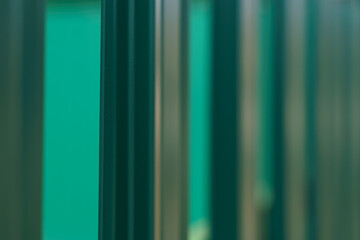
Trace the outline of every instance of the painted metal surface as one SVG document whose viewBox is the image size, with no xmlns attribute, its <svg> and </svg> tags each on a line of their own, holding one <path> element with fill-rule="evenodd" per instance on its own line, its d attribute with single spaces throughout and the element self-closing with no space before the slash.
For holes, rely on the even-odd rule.
<svg viewBox="0 0 360 240">
<path fill-rule="evenodd" d="M 238 9 L 238 1 L 234 0 L 225 1 L 215 0 L 213 3 L 213 25 L 212 66 L 211 107 L 212 105 L 211 122 L 211 189 L 211 239 L 215 240 L 220 239 L 238 239 L 238 230 L 240 219 L 238 211 L 241 203 L 241 197 L 238 193 L 239 189 L 238 179 L 239 165 L 238 161 L 240 152 L 238 148 L 239 113 L 238 102 L 238 89 L 240 69 L 238 51 L 239 47 L 238 42 L 239 36 Z"/>
<path fill-rule="evenodd" d="M 42 240 L 61 239 L 83 239 L 94 240 L 98 238 L 98 207 L 99 185 L 99 122 L 100 100 L 100 1 L 96 2 L 51 2 L 46 5 L 45 63 L 44 142 L 43 147 L 44 157 L 43 180 L 43 217 Z"/>
<path fill-rule="evenodd" d="M 187 235 L 187 205 L 188 199 L 187 190 L 188 186 L 187 159 L 188 151 L 187 80 L 187 2 L 174 0 L 158 1 L 122 1 L 104 0 L 103 5 L 102 46 L 101 127 L 100 176 L 100 239 L 184 239 Z"/>
</svg>

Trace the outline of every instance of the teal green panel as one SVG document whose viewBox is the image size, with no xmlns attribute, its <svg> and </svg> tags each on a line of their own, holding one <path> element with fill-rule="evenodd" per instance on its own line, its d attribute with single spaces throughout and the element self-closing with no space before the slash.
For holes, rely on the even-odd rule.
<svg viewBox="0 0 360 240">
<path fill-rule="evenodd" d="M 77 240 L 81 239 L 92 240 L 98 239 L 98 188 L 99 156 L 99 118 L 100 86 L 100 3 L 85 4 L 47 5 L 46 28 L 45 113 L 44 146 L 44 175 L 43 240 Z"/>
<path fill-rule="evenodd" d="M 210 210 L 210 161 L 209 163 L 210 155 L 210 95 L 211 53 L 211 8 L 208 1 L 192 2 L 191 9 L 190 30 L 191 28 L 190 51 L 190 117 L 190 206 L 190 215 L 189 213 L 191 228 L 191 239 L 204 239 L 209 230 Z"/>
</svg>

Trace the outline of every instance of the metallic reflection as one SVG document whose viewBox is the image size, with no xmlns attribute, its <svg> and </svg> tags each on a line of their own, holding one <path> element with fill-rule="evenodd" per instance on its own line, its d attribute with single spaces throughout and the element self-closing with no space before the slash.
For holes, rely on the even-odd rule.
<svg viewBox="0 0 360 240">
<path fill-rule="evenodd" d="M 187 195 L 188 184 L 187 165 L 188 158 L 187 133 L 187 114 L 188 110 L 187 101 L 187 34 L 187 1 L 173 0 L 156 0 L 156 21 L 155 30 L 156 40 L 155 59 L 156 63 L 155 70 L 156 83 L 155 118 L 155 185 L 155 239 L 186 239 L 187 235 Z"/>
</svg>

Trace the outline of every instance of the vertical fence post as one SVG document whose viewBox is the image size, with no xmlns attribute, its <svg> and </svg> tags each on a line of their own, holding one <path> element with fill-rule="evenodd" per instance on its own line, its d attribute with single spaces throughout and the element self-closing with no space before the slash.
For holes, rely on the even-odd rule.
<svg viewBox="0 0 360 240">
<path fill-rule="evenodd" d="M 239 29 L 238 16 L 239 6 L 238 8 L 239 1 L 235 0 L 221 1 L 223 0 L 214 0 L 213 11 L 213 58 L 212 95 L 212 130 L 212 148 L 211 163 L 212 173 L 211 177 L 212 185 L 212 192 L 211 196 L 212 208 L 212 229 L 211 236 L 213 240 L 224 239 L 238 239 L 240 223 L 240 218 L 238 210 L 240 206 L 239 185 L 238 179 L 239 175 L 239 140 L 238 136 L 239 124 L 238 93 L 239 69 L 240 65 L 239 56 L 238 33 Z"/>
<path fill-rule="evenodd" d="M 130 1 L 104 0 L 102 7 L 102 39 L 101 92 L 101 136 L 100 159 L 100 203 L 99 238 L 104 240 L 125 239 L 185 239 L 187 235 L 187 144 L 188 119 L 187 88 L 187 1 L 173 0 L 140 0 Z"/>
<path fill-rule="evenodd" d="M 0 2 L 0 52 L 0 135 L 0 193 L 1 197 L 0 204 L 1 209 L 0 220 L 0 238 L 12 240 L 19 239 L 41 239 L 42 177 L 42 157 L 43 89 L 43 40 L 44 18 L 44 0 L 31 0 L 27 1 L 19 0 L 10 1 L 6 0 Z"/>
</svg>

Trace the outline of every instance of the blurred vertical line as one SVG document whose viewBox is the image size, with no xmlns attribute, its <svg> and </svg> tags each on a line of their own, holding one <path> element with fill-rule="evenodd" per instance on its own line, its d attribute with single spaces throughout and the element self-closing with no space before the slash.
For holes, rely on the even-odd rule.
<svg viewBox="0 0 360 240">
<path fill-rule="evenodd" d="M 151 119 L 148 123 L 149 133 L 149 138 L 150 140 L 148 146 L 149 151 L 149 155 L 153 157 L 149 165 L 148 173 L 149 191 L 148 211 L 147 222 L 149 230 L 148 234 L 150 240 L 156 240 L 156 226 L 157 212 L 156 195 L 157 197 L 156 188 L 156 179 L 157 169 L 156 162 L 157 152 L 156 145 L 157 147 L 156 136 L 156 103 L 157 97 L 156 99 L 157 70 L 156 68 L 157 64 L 157 55 L 156 46 L 157 34 L 156 30 L 157 22 L 157 15 L 156 17 L 157 9 L 157 0 L 156 0 L 150 4 L 149 9 L 149 25 L 150 23 L 149 31 L 149 35 L 150 39 L 148 43 L 149 52 L 148 59 L 149 74 L 152 76 L 152 80 L 149 84 L 148 95 L 148 102 L 150 103 L 149 112 L 151 115 Z"/>
<path fill-rule="evenodd" d="M 132 41 L 133 51 L 130 56 L 133 63 L 132 72 L 133 70 L 133 91 L 132 108 L 133 113 L 132 126 L 134 135 L 132 140 L 133 142 L 133 173 L 134 185 L 129 187 L 134 189 L 132 194 L 133 204 L 133 232 L 129 239 L 137 239 L 141 240 L 146 239 L 154 239 L 154 149 L 155 145 L 154 138 L 154 129 L 155 77 L 154 73 L 155 62 L 155 47 L 154 43 L 155 39 L 155 1 L 134 1 L 133 10 L 133 30 Z"/>
<path fill-rule="evenodd" d="M 131 227 L 134 223 L 134 216 L 129 216 L 134 214 L 133 207 L 134 202 L 130 202 L 134 193 L 134 185 L 131 181 L 135 175 L 134 171 L 130 171 L 130 166 L 134 164 L 134 152 L 129 151 L 141 151 L 129 146 L 134 146 L 134 123 L 131 123 L 131 114 L 134 114 L 134 107 L 133 103 L 134 93 L 130 91 L 130 86 L 133 86 L 134 82 L 134 64 L 133 56 L 134 52 L 135 44 L 131 42 L 135 25 L 131 24 L 133 20 L 129 0 L 120 1 L 112 0 L 109 7 L 110 16 L 109 27 L 109 38 L 108 52 L 104 52 L 109 56 L 110 66 L 108 78 L 103 81 L 109 81 L 109 90 L 110 98 L 113 94 L 112 102 L 108 102 L 106 107 L 111 108 L 113 118 L 109 122 L 108 135 L 114 138 L 114 142 L 106 142 L 104 146 L 112 148 L 114 158 L 105 159 L 103 160 L 113 161 L 114 173 L 113 185 L 115 193 L 112 200 L 114 208 L 109 210 L 115 214 L 114 219 L 115 223 L 111 223 L 114 228 L 114 239 L 126 239 L 131 240 L 132 231 Z M 149 119 L 143 118 L 145 125 Z M 140 229 L 145 233 L 147 229 Z M 148 200 L 145 198 L 143 204 Z M 144 131 L 144 141 L 146 136 Z M 148 108 L 145 104 L 144 109 Z M 112 131 L 109 127 L 113 127 Z M 145 77 L 144 81 L 148 80 Z M 115 136 L 111 135 L 115 133 Z"/>
<path fill-rule="evenodd" d="M 148 0 L 123 1 L 105 0 L 103 4 L 102 42 L 101 113 L 100 194 L 100 239 L 107 240 L 120 239 L 184 239 L 187 235 L 187 198 L 188 176 L 187 167 L 188 95 L 187 47 L 188 31 L 187 1 L 173 0 L 154 1 Z"/>
<path fill-rule="evenodd" d="M 136 78 L 135 69 L 136 60 L 138 60 L 135 55 L 136 37 L 136 33 L 135 32 L 137 20 L 135 18 L 135 1 L 130 1 L 127 3 L 128 19 L 127 34 L 125 35 L 128 39 L 127 60 L 128 76 L 128 104 L 128 113 L 126 116 L 128 119 L 127 139 L 128 145 L 128 185 L 128 195 L 127 193 L 128 201 L 127 211 L 128 233 L 128 240 L 134 239 L 135 235 L 135 208 L 137 205 L 135 202 L 135 184 L 141 185 L 144 180 L 149 180 L 140 178 L 138 183 L 135 178 L 136 170 L 141 170 L 136 168 L 138 163 L 135 158 L 137 154 L 135 154 L 135 141 L 138 140 L 135 136 L 136 132 L 135 127 L 138 127 L 136 123 L 139 122 L 141 123 L 142 119 L 135 122 L 136 118 L 136 109 L 135 111 L 136 104 L 140 107 L 144 107 L 144 105 L 139 103 L 141 98 L 136 99 L 135 90 L 135 82 L 138 82 Z M 150 206 L 141 198 L 148 196 L 139 196 L 141 199 L 139 209 L 143 206 Z M 140 228 L 138 233 L 141 235 L 148 230 L 145 228 Z M 140 134 L 141 139 L 145 137 L 146 129 L 142 129 L 144 134 Z M 141 116 L 138 116 L 146 119 L 147 115 L 138 114 Z M 139 167 L 146 169 L 146 166 L 139 164 Z M 145 38 L 141 41 L 146 41 L 146 36 L 141 36 Z M 149 76 L 141 76 L 146 79 Z M 144 160 L 148 156 L 142 156 Z M 143 53 L 146 53 L 146 49 L 144 49 Z M 118 58 L 122 60 L 122 55 Z M 141 83 L 146 86 L 146 82 Z M 145 234 L 144 238 L 149 237 Z M 146 216 L 141 217 L 147 219 Z M 124 116 L 119 115 L 120 118 Z M 147 124 L 142 123 L 143 126 Z M 143 26 L 139 29 L 143 29 Z M 149 100 L 145 98 L 147 102 Z M 147 190 L 141 189 L 142 191 Z"/>
<path fill-rule="evenodd" d="M 181 185 L 180 189 L 182 196 L 180 208 L 181 206 L 181 223 L 180 227 L 181 231 L 180 239 L 188 239 L 189 213 L 189 199 L 190 189 L 189 185 L 190 181 L 190 173 L 189 169 L 190 165 L 189 160 L 190 149 L 189 140 L 190 130 L 189 126 L 190 116 L 190 87 L 189 78 L 190 70 L 189 72 L 190 60 L 189 45 L 190 37 L 190 0 L 180 0 L 180 47 L 181 50 L 180 55 L 180 85 L 181 97 L 180 101 L 181 103 L 180 112 L 181 116 L 180 120 L 181 122 L 180 127 L 182 130 L 182 135 L 180 140 L 181 156 Z"/>
<path fill-rule="evenodd" d="M 116 215 L 117 211 L 116 206 L 116 140 L 116 119 L 117 99 L 116 95 L 117 81 L 117 68 L 116 63 L 117 59 L 116 32 L 116 12 L 117 6 L 115 0 L 102 0 L 102 7 L 101 42 L 101 83 L 100 88 L 101 93 L 100 114 L 100 157 L 99 176 L 100 180 L 99 189 L 99 240 L 116 240 Z"/>
<path fill-rule="evenodd" d="M 241 219 L 239 226 L 239 239 L 250 239 L 254 240 L 261 239 L 263 229 L 260 224 L 260 214 L 263 210 L 256 193 L 260 190 L 256 183 L 256 170 L 258 159 L 258 136 L 259 117 L 258 88 L 259 83 L 258 79 L 259 75 L 259 46 L 258 19 L 257 14 L 259 10 L 259 1 L 246 0 L 238 2 L 241 4 L 240 23 L 242 32 L 240 37 L 241 49 L 239 55 L 242 72 L 241 75 L 241 82 L 238 86 L 240 95 L 238 99 L 238 106 L 240 106 L 239 127 L 239 149 L 243 149 L 239 159 L 239 176 L 238 183 L 241 187 L 239 199 L 243 196 L 239 210 L 239 215 Z"/>
<path fill-rule="evenodd" d="M 360 208 L 359 203 L 360 199 L 359 190 L 359 185 L 360 177 L 359 179 L 360 159 L 360 153 L 359 149 L 360 139 L 360 129 L 359 125 L 360 119 L 360 110 L 359 106 L 360 98 L 360 68 L 358 67 L 360 63 L 360 49 L 359 45 L 360 37 L 360 11 L 358 2 L 351 2 L 351 10 L 352 14 L 351 19 L 353 23 L 351 27 L 351 43 L 350 45 L 352 50 L 351 55 L 352 62 L 351 63 L 351 101 L 350 105 L 351 111 L 350 122 L 351 132 L 350 136 L 351 142 L 350 151 L 352 183 L 352 200 L 351 204 L 352 210 L 352 215 L 351 219 L 352 223 L 352 239 L 355 240 L 360 238 L 359 224 L 360 222 Z"/>
<path fill-rule="evenodd" d="M 212 149 L 211 170 L 212 174 L 211 179 L 211 185 L 212 189 L 211 198 L 211 217 L 212 215 L 211 239 L 215 240 L 226 239 L 240 239 L 238 229 L 241 223 L 240 221 L 239 208 L 242 204 L 241 201 L 239 181 L 239 162 L 241 162 L 239 144 L 239 110 L 238 100 L 241 96 L 238 94 L 239 86 L 239 77 L 241 72 L 239 54 L 239 20 L 240 10 L 239 1 L 235 0 L 213 0 L 213 20 L 212 81 L 212 124 L 211 143 Z"/>
<path fill-rule="evenodd" d="M 102 82 L 101 113 L 100 194 L 100 239 L 108 240 L 117 239 L 154 239 L 154 141 L 154 69 L 155 63 L 154 40 L 155 36 L 154 29 L 155 20 L 154 15 L 155 7 L 153 1 L 120 1 L 104 0 L 103 4 L 102 45 Z"/>
<path fill-rule="evenodd" d="M 344 74 L 344 57 L 343 53 L 344 49 L 343 34 L 342 17 L 341 15 L 343 6 L 343 2 L 334 1 L 334 10 L 332 15 L 334 39 L 335 41 L 333 47 L 334 57 L 334 81 L 333 98 L 334 102 L 333 109 L 333 119 L 334 129 L 333 127 L 334 134 L 332 139 L 334 146 L 334 157 L 333 161 L 334 177 L 332 196 L 334 200 L 333 211 L 333 217 L 332 226 L 334 239 L 342 239 L 343 229 L 344 225 L 342 224 L 347 220 L 341 217 L 343 217 L 344 206 L 342 202 L 342 192 L 341 188 L 346 188 L 346 186 L 342 186 L 341 171 L 342 163 L 339 161 L 346 161 L 346 159 L 342 159 L 344 142 L 345 139 L 343 126 L 344 126 L 344 117 L 345 112 L 342 104 L 343 100 L 342 92 L 343 90 L 343 81 L 346 81 Z"/>
<path fill-rule="evenodd" d="M 341 206 L 337 206 L 340 211 L 341 216 L 337 219 L 345 219 L 342 223 L 341 235 L 340 237 L 344 239 L 351 239 L 352 235 L 351 214 L 352 210 L 351 205 L 352 194 L 351 189 L 352 185 L 351 178 L 352 178 L 351 171 L 351 163 L 350 159 L 351 153 L 351 130 L 350 126 L 351 122 L 350 118 L 351 116 L 351 68 L 352 64 L 351 53 L 352 50 L 351 45 L 351 30 L 353 23 L 351 20 L 352 15 L 351 8 L 351 2 L 347 1 L 342 3 L 339 7 L 340 13 L 340 46 L 342 46 L 341 53 L 342 58 L 341 65 L 341 76 L 338 81 L 340 82 L 340 96 L 342 115 L 341 129 L 343 138 L 340 144 L 341 148 L 339 163 L 339 167 L 340 171 L 339 176 L 340 177 L 339 181 L 341 185 L 339 189 L 340 202 Z"/>
<path fill-rule="evenodd" d="M 23 15 L 22 48 L 23 52 L 22 67 L 22 91 L 23 111 L 22 118 L 24 122 L 22 127 L 23 135 L 23 170 L 24 206 L 23 227 L 24 225 L 23 239 L 41 239 L 42 193 L 42 175 L 43 131 L 43 97 L 44 53 L 44 22 L 45 0 L 24 0 L 22 5 L 23 9 Z"/>
<path fill-rule="evenodd" d="M 305 56 L 306 51 L 305 24 L 306 2 L 299 0 L 291 0 L 286 2 L 285 15 L 285 62 L 286 62 L 284 82 L 284 161 L 284 187 L 285 229 L 285 239 L 306 240 L 306 211 L 307 207 L 306 202 L 307 193 L 306 189 L 305 178 L 306 174 L 305 169 L 306 158 L 305 149 L 306 120 L 305 97 L 306 82 L 305 79 L 306 75 Z"/>
<path fill-rule="evenodd" d="M 43 48 L 44 14 L 44 2 L 40 0 L 23 1 L 19 0 L 10 1 L 6 0 L 0 3 L 0 15 L 1 20 L 0 27 L 1 34 L 0 42 L 1 46 L 0 65 L 0 134 L 0 177 L 0 191 L 1 195 L 0 206 L 0 239 L 41 239 L 42 171 L 43 90 Z"/>
<path fill-rule="evenodd" d="M 273 1 L 259 0 L 259 24 L 258 28 L 259 40 L 258 44 L 259 46 L 258 56 L 259 60 L 258 82 L 258 101 L 259 117 L 258 146 L 258 151 L 259 155 L 256 163 L 255 198 L 259 208 L 259 228 L 261 229 L 259 239 L 271 239 L 270 212 L 272 208 L 274 199 L 273 162 L 273 148 L 274 144 L 273 137 L 273 106 L 274 102 L 273 97 L 273 92 L 274 86 L 273 81 L 274 63 L 273 59 L 276 52 L 273 35 L 274 19 L 275 10 Z"/>
<path fill-rule="evenodd" d="M 333 227 L 335 231 L 334 235 L 336 239 L 351 239 L 351 225 L 349 221 L 351 208 L 349 202 L 351 195 L 350 189 L 351 185 L 350 178 L 351 178 L 349 164 L 350 143 L 349 140 L 350 135 L 349 130 L 349 121 L 350 91 L 349 87 L 350 73 L 350 39 L 350 27 L 351 27 L 349 7 L 349 2 L 335 2 L 335 12 L 333 16 L 334 22 L 335 41 L 334 50 L 335 70 L 334 75 L 335 79 L 334 92 L 334 132 L 335 158 L 334 162 L 335 178 L 334 187 L 335 191 L 333 191 L 335 200 L 334 207 L 334 218 Z"/>
<path fill-rule="evenodd" d="M 270 213 L 270 240 L 280 240 L 285 239 L 285 230 L 284 228 L 285 224 L 284 220 L 285 216 L 284 209 L 285 204 L 284 199 L 285 194 L 284 185 L 284 164 L 285 160 L 284 151 L 284 104 L 285 74 L 285 68 L 287 68 L 287 64 L 285 60 L 285 0 L 278 0 L 273 2 L 274 11 L 273 20 L 273 47 L 276 51 L 272 58 L 273 62 L 272 82 L 273 88 L 272 99 L 273 103 L 272 114 L 272 133 L 273 149 L 271 154 L 273 166 L 273 171 L 272 175 L 273 179 L 273 204 Z"/>
<path fill-rule="evenodd" d="M 319 0 L 319 9 L 318 36 L 317 40 L 318 48 L 317 52 L 318 56 L 317 63 L 318 66 L 317 102 L 316 116 L 318 157 L 317 170 L 317 199 L 316 204 L 318 225 L 317 228 L 317 239 L 322 240 L 329 240 L 334 239 L 334 230 L 336 226 L 332 225 L 334 218 L 334 201 L 333 192 L 335 192 L 334 185 L 334 166 L 333 162 L 334 158 L 334 108 L 334 97 L 333 93 L 334 87 L 334 69 L 337 65 L 334 65 L 334 54 L 333 50 L 335 41 L 333 34 L 334 4 L 332 0 Z"/>
<path fill-rule="evenodd" d="M 189 173 L 189 200 L 189 214 L 189 239 L 209 239 L 210 231 L 210 180 L 210 120 L 210 111 L 211 107 L 210 100 L 211 56 L 211 30 L 212 8 L 211 0 L 192 0 L 189 7 L 190 14 L 189 16 L 190 20 L 189 53 L 190 57 L 189 72 L 189 98 L 190 102 L 189 107 L 190 121 L 189 136 Z"/>
<path fill-rule="evenodd" d="M 24 229 L 22 200 L 23 198 L 22 189 L 22 145 L 22 122 L 21 118 L 22 114 L 21 77 L 17 74 L 17 71 L 21 72 L 22 65 L 20 64 L 21 58 L 21 46 L 19 34 L 22 28 L 21 24 L 17 24 L 16 20 L 22 23 L 21 8 L 21 1 L 0 1 L 0 87 L 0 170 L 0 213 L 0 238 L 5 239 L 14 240 L 22 238 Z"/>
<path fill-rule="evenodd" d="M 317 211 L 316 204 L 317 194 L 316 196 L 317 188 L 317 164 L 318 160 L 317 147 L 316 121 L 317 89 L 318 67 L 317 61 L 318 59 L 317 49 L 318 45 L 317 39 L 318 21 L 318 0 L 306 0 L 306 14 L 305 18 L 306 24 L 306 70 L 306 81 L 305 85 L 306 89 L 305 95 L 306 99 L 306 134 L 305 139 L 306 176 L 306 186 L 307 192 L 306 203 L 307 209 L 306 218 L 307 224 L 306 228 L 307 234 L 306 232 L 307 239 L 312 240 L 317 239 Z"/>
<path fill-rule="evenodd" d="M 159 158 L 160 178 L 160 200 L 161 204 L 159 209 L 160 219 L 159 239 L 187 239 L 188 230 L 188 126 L 188 28 L 188 12 L 189 2 L 178 0 L 163 0 L 161 3 L 161 24 L 155 27 L 161 27 L 161 49 L 159 50 L 161 55 L 159 71 L 161 71 L 159 83 L 159 92 L 155 92 L 156 95 L 160 94 L 160 103 L 157 110 L 160 114 L 160 135 L 159 148 L 160 154 Z"/>
<path fill-rule="evenodd" d="M 155 56 L 155 90 L 154 88 L 155 94 L 154 99 L 155 103 L 154 110 L 154 120 L 155 118 L 154 127 L 154 141 L 155 145 L 154 156 L 154 209 L 154 240 L 161 240 L 161 140 L 161 124 L 162 126 L 161 117 L 162 112 L 161 109 L 161 103 L 162 95 L 161 80 L 163 75 L 162 66 L 163 58 L 162 54 L 163 30 L 163 7 L 162 0 L 155 0 L 155 24 L 154 28 L 155 36 L 155 48 L 154 52 Z"/>
</svg>

